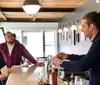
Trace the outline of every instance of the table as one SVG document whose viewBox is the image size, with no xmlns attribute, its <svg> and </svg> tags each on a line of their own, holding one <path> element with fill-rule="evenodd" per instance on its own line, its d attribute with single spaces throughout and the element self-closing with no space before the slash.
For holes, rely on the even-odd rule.
<svg viewBox="0 0 100 85">
<path fill-rule="evenodd" d="M 26 67 L 16 66 L 12 67 L 13 71 L 9 76 L 7 81 L 6 85 L 38 85 L 39 77 L 38 77 L 40 72 L 43 72 L 44 67 L 37 67 L 34 65 L 30 65 L 32 66 Z"/>
</svg>

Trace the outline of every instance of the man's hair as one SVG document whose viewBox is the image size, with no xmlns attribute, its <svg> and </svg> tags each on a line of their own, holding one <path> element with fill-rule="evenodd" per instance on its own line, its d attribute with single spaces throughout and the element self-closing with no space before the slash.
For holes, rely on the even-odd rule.
<svg viewBox="0 0 100 85">
<path fill-rule="evenodd" d="M 16 38 L 16 34 L 14 32 L 13 34 L 14 38 Z"/>
<path fill-rule="evenodd" d="M 86 14 L 82 17 L 82 19 L 86 19 L 87 20 L 86 24 L 87 23 L 89 27 L 91 25 L 89 24 L 94 24 L 99 32 L 100 30 L 100 12 L 98 13 L 95 11 L 91 11 L 93 12 L 90 12 Z"/>
<path fill-rule="evenodd" d="M 4 34 L 6 35 L 10 33 L 12 34 L 13 33 L 9 31 Z"/>
</svg>

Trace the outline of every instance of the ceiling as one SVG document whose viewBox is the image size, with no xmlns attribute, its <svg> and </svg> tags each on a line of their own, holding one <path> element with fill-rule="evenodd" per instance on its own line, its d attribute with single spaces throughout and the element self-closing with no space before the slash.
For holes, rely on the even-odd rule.
<svg viewBox="0 0 100 85">
<path fill-rule="evenodd" d="M 40 0 L 42 1 L 38 0 L 41 2 L 42 2 L 42 6 L 37 14 L 33 15 L 28 15 L 27 12 L 26 14 L 22 8 L 22 4 L 24 0 L 0 0 L 0 22 L 31 22 L 35 21 L 36 22 L 58 22 L 60 18 L 64 17 L 63 16 L 73 12 L 75 8 L 79 6 L 85 2 L 87 0 Z"/>
</svg>

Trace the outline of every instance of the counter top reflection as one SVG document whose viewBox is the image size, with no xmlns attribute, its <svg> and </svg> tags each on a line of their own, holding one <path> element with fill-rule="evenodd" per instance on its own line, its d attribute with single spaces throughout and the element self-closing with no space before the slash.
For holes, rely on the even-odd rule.
<svg viewBox="0 0 100 85">
<path fill-rule="evenodd" d="M 45 67 L 37 67 L 34 65 L 32 65 L 28 67 L 16 66 L 12 67 L 13 71 L 9 76 L 7 81 L 6 85 L 34 85 L 32 84 L 37 85 L 38 85 L 39 77 L 38 77 L 40 72 L 43 72 L 43 68 Z"/>
</svg>

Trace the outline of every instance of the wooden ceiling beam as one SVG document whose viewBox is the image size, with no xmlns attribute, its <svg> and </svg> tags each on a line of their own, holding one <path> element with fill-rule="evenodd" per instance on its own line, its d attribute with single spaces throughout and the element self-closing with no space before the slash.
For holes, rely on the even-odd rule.
<svg viewBox="0 0 100 85">
<path fill-rule="evenodd" d="M 5 15 L 1 10 L 0 8 L 0 13 L 5 21 L 7 21 L 7 19 Z"/>
<path fill-rule="evenodd" d="M 74 8 L 42 8 L 38 11 L 41 12 L 72 12 L 76 9 Z M 4 12 L 23 12 L 25 11 L 21 8 L 1 8 L 1 11 Z"/>
<path fill-rule="evenodd" d="M 58 18 L 54 19 L 53 18 L 51 19 L 45 19 L 41 18 L 43 19 L 39 18 L 36 18 L 35 21 L 32 20 L 34 19 L 12 19 L 8 18 L 7 21 L 2 21 L 4 22 L 58 22 L 60 20 Z"/>
</svg>

